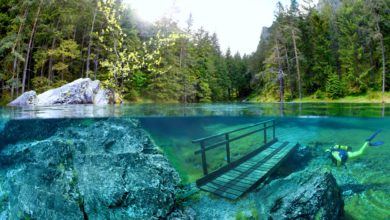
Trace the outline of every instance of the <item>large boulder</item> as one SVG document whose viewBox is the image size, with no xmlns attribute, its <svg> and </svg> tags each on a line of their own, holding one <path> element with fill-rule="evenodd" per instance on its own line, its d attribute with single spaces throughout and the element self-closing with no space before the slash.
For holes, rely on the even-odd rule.
<svg viewBox="0 0 390 220">
<path fill-rule="evenodd" d="M 55 134 L 59 129 L 68 127 L 73 120 L 59 119 L 50 119 L 46 120 L 30 119 L 27 120 L 10 120 L 5 123 L 4 128 L 0 132 L 0 148 L 8 144 L 13 144 L 17 142 L 28 141 L 43 140 L 48 138 Z"/>
<path fill-rule="evenodd" d="M 265 186 L 258 192 L 254 196 L 258 198 L 256 200 L 259 204 L 261 214 L 268 217 L 268 219 L 319 219 L 328 220 L 339 219 L 342 217 L 343 213 L 344 202 L 343 202 L 341 190 L 337 184 L 335 179 L 330 172 L 323 172 L 319 170 L 312 172 L 306 170 L 291 174 L 285 178 L 276 180 Z"/>
<path fill-rule="evenodd" d="M 189 209 L 195 210 L 197 219 L 288 219 L 320 219 L 325 220 L 342 219 L 344 202 L 343 202 L 340 189 L 337 184 L 335 179 L 330 172 L 320 170 L 310 171 L 306 169 L 291 174 L 286 177 L 272 180 L 253 192 L 247 194 L 247 196 L 233 202 L 228 201 L 214 196 L 204 195 L 195 201 L 189 202 Z"/>
<path fill-rule="evenodd" d="M 175 196 L 180 179 L 178 175 L 148 136 L 138 125 L 138 121 L 127 119 L 103 119 L 97 120 L 87 119 L 73 121 L 68 127 L 59 129 L 51 136 L 43 140 L 25 141 L 6 145 L 0 151 L 0 207 L 0 219 L 18 218 L 22 219 L 165 219 L 175 212 Z M 14 126 L 14 124 L 9 124 L 5 126 Z"/>
<path fill-rule="evenodd" d="M 45 106 L 67 104 L 107 104 L 112 103 L 113 98 L 109 96 L 111 93 L 104 89 L 100 89 L 100 80 L 92 80 L 88 78 L 82 78 L 74 81 L 70 83 L 66 84 L 61 87 L 49 90 L 41 94 L 37 95 L 35 91 L 30 91 L 23 94 L 12 102 L 7 105 L 12 106 Z"/>
<path fill-rule="evenodd" d="M 21 106 L 32 105 L 36 105 L 38 102 L 37 95 L 35 91 L 30 91 L 23 93 L 23 94 L 14 100 L 10 103 L 7 105 L 12 106 Z"/>
</svg>

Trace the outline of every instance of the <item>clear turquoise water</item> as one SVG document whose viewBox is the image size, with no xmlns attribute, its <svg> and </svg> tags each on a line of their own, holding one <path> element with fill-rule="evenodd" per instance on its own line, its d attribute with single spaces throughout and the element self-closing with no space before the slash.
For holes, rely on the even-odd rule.
<svg viewBox="0 0 390 220">
<path fill-rule="evenodd" d="M 345 209 L 347 218 L 354 219 L 379 219 L 390 219 L 390 114 L 390 105 L 371 104 L 286 104 L 282 107 L 278 104 L 209 104 L 203 105 L 131 105 L 98 107 L 94 106 L 80 106 L 25 108 L 0 108 L 0 130 L 8 120 L 35 119 L 40 120 L 70 118 L 77 118 L 85 123 L 94 123 L 90 118 L 124 117 L 139 118 L 142 127 L 146 129 L 154 140 L 166 154 L 183 179 L 183 184 L 192 182 L 201 176 L 200 158 L 193 153 L 200 147 L 192 144 L 191 140 L 209 135 L 242 127 L 267 119 L 274 118 L 278 121 L 277 136 L 280 140 L 287 140 L 309 146 L 313 155 L 312 159 L 306 163 L 306 167 L 321 167 L 332 171 L 339 185 L 347 192 L 352 189 L 353 193 L 345 196 Z M 386 142 L 383 146 L 367 149 L 362 157 L 348 161 L 346 168 L 335 167 L 326 156 L 325 149 L 336 144 L 342 144 L 352 146 L 354 150 L 360 148 L 366 138 L 377 129 L 383 130 L 376 139 Z M 260 139 L 254 137 L 232 146 L 233 159 L 239 158 L 242 152 L 250 151 Z M 213 163 L 208 165 L 214 170 L 226 162 L 224 156 L 216 150 L 211 152 L 208 156 Z"/>
</svg>

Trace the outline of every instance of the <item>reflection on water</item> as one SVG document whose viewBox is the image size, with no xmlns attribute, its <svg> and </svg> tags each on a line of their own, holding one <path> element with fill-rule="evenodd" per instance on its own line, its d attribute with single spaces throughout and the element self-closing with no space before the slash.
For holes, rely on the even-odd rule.
<svg viewBox="0 0 390 220">
<path fill-rule="evenodd" d="M 161 116 L 159 117 L 172 116 L 188 117 L 197 116 L 343 116 L 366 117 L 381 117 L 390 116 L 389 108 L 390 104 L 353 104 L 331 103 L 286 103 L 282 104 L 272 103 L 257 104 L 241 103 L 236 104 L 189 104 L 185 105 L 179 104 L 129 104 L 117 106 L 109 105 L 105 106 L 85 105 L 52 106 L 48 107 L 41 106 L 37 107 L 26 107 L 22 108 L 16 107 L 6 107 L 0 108 L 0 118 L 15 118 L 19 119 L 26 118 L 73 118 L 96 117 L 123 117 L 127 116 L 138 117 Z"/>
</svg>

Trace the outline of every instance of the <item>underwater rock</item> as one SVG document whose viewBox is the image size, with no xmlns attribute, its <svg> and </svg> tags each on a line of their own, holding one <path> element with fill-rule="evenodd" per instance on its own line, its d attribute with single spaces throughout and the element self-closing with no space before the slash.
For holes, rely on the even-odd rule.
<svg viewBox="0 0 390 220">
<path fill-rule="evenodd" d="M 12 102 L 7 105 L 11 106 L 46 106 L 53 105 L 76 104 L 106 104 L 115 103 L 110 100 L 114 100 L 112 93 L 100 88 L 100 81 L 98 80 L 93 81 L 88 78 L 81 78 L 69 83 L 64 85 L 58 88 L 52 89 L 45 92 L 41 94 L 37 95 L 35 91 L 30 91 L 23 94 Z"/>
<path fill-rule="evenodd" d="M 46 139 L 33 141 L 22 141 L 15 144 L 8 144 L 0 150 L 0 202 L 0 217 L 7 219 L 11 217 L 34 219 L 155 219 L 166 218 L 177 212 L 175 204 L 175 196 L 178 190 L 179 176 L 166 159 L 158 150 L 145 131 L 138 126 L 138 121 L 127 119 L 108 119 L 95 121 L 91 119 L 85 119 L 80 126 L 74 126 L 78 123 L 69 124 L 67 128 L 57 129 L 55 133 Z M 184 216 L 188 215 L 183 212 L 179 212 Z"/>
<path fill-rule="evenodd" d="M 271 219 L 340 219 L 343 214 L 344 203 L 342 199 L 341 191 L 337 184 L 335 179 L 330 172 L 322 172 L 318 170 L 314 172 L 309 172 L 306 170 L 300 172 L 294 173 L 287 177 L 286 178 L 272 181 L 269 185 L 264 186 L 260 191 L 254 195 L 258 197 L 257 201 L 261 209 L 261 213 Z"/>
<path fill-rule="evenodd" d="M 8 144 L 12 144 L 18 142 L 40 140 L 42 140 L 50 137 L 56 133 L 58 129 L 64 128 L 70 126 L 71 120 L 63 119 L 38 120 L 35 119 L 30 119 L 26 120 L 10 120 L 6 122 L 3 128 L 0 132 L 0 148 Z"/>
<path fill-rule="evenodd" d="M 36 105 L 38 102 L 37 95 L 35 91 L 29 91 L 24 93 L 14 100 L 7 105 L 10 106 L 23 106 Z"/>
</svg>

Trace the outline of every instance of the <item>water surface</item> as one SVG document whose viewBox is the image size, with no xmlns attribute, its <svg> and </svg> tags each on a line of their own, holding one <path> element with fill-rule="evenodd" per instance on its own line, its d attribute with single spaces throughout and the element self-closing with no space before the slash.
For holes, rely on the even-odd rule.
<svg viewBox="0 0 390 220">
<path fill-rule="evenodd" d="M 148 132 L 156 143 L 168 157 L 173 166 L 179 171 L 184 184 L 193 182 L 202 175 L 200 156 L 194 155 L 194 151 L 198 150 L 200 146 L 190 143 L 193 139 L 228 131 L 265 120 L 276 119 L 278 123 L 276 134 L 279 140 L 297 142 L 310 148 L 313 156 L 302 169 L 320 167 L 332 171 L 338 183 L 345 193 L 344 197 L 346 214 L 348 218 L 357 219 L 365 219 L 368 215 L 375 219 L 390 219 L 390 172 L 390 130 L 390 118 L 389 105 L 375 104 L 286 104 L 282 106 L 278 104 L 233 104 L 151 105 L 93 106 L 65 106 L 22 108 L 0 108 L 0 130 L 8 120 L 22 120 L 27 124 L 31 124 L 33 120 L 43 120 L 54 119 L 63 120 L 70 119 L 79 120 L 87 126 L 100 118 L 116 117 L 121 118 L 138 118 L 142 127 Z M 335 144 L 342 144 L 351 146 L 355 150 L 360 148 L 366 138 L 378 129 L 382 130 L 376 140 L 385 141 L 384 145 L 367 149 L 362 157 L 347 162 L 346 167 L 335 167 L 327 156 L 325 150 Z M 233 160 L 238 158 L 255 148 L 262 142 L 262 133 L 234 143 L 231 147 Z M 208 152 L 209 169 L 215 169 L 226 164 L 226 156 L 221 148 Z"/>
</svg>

